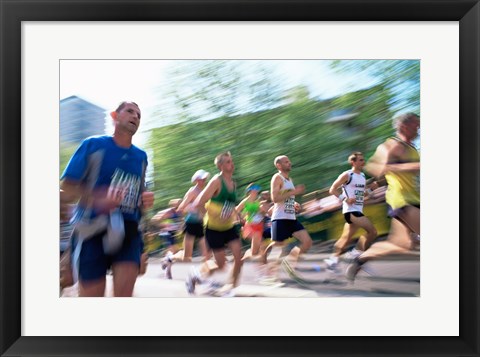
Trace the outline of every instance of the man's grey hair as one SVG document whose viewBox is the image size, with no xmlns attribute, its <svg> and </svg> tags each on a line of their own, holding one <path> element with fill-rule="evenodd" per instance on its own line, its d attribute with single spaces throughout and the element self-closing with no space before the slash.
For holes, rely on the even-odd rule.
<svg viewBox="0 0 480 357">
<path fill-rule="evenodd" d="M 392 123 L 395 130 L 397 130 L 399 129 L 401 124 L 407 123 L 412 121 L 414 120 L 418 120 L 419 122 L 420 118 L 419 115 L 416 114 L 412 112 L 410 112 L 394 117 L 393 119 L 393 123 Z"/>
<path fill-rule="evenodd" d="M 286 155 L 281 155 L 277 156 L 274 160 L 274 166 L 276 167 L 279 162 L 283 159 L 287 157 Z"/>
</svg>

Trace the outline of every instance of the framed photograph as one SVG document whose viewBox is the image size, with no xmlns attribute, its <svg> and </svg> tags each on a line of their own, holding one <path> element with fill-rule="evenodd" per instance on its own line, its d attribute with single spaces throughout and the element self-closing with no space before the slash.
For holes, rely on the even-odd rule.
<svg viewBox="0 0 480 357">
<path fill-rule="evenodd" d="M 209 356 L 272 355 L 303 356 L 312 355 L 479 356 L 478 279 L 478 227 L 479 53 L 480 6 L 478 0 L 386 1 L 298 1 L 168 2 L 159 0 L 111 2 L 70 1 L 52 2 L 41 0 L 22 2 L 0 0 L 2 11 L 1 46 L 1 144 L 0 209 L 1 313 L 0 352 L 2 356 L 59 355 L 112 355 Z M 409 300 L 398 296 L 373 300 L 368 298 L 268 299 L 203 299 L 148 298 L 132 299 L 61 299 L 58 290 L 58 251 L 51 252 L 58 243 L 58 189 L 60 61 L 72 60 L 253 59 L 257 60 L 348 59 L 419 59 L 421 66 L 422 168 L 422 228 L 421 295 Z M 135 72 L 118 74 L 135 83 Z"/>
</svg>

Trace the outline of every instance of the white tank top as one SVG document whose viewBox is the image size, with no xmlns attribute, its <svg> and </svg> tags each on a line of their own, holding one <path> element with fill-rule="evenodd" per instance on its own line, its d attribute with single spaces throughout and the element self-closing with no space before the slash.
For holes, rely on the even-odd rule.
<svg viewBox="0 0 480 357">
<path fill-rule="evenodd" d="M 291 196 L 284 200 L 284 202 L 274 204 L 271 220 L 285 219 L 292 220 L 296 219 L 294 206 L 295 200 L 295 196 L 291 194 Z M 280 192 L 284 192 L 286 190 L 293 190 L 295 187 L 293 183 L 290 179 L 287 179 L 281 175 L 279 176 L 283 179 L 283 184 Z"/>
<path fill-rule="evenodd" d="M 364 173 L 356 174 L 352 170 L 348 170 L 349 177 L 347 182 L 342 187 L 344 195 L 348 198 L 355 197 L 356 199 L 355 204 L 347 204 L 345 199 L 343 202 L 343 213 L 352 212 L 356 211 L 359 212 L 363 212 L 364 195 L 366 186 L 366 179 Z"/>
</svg>

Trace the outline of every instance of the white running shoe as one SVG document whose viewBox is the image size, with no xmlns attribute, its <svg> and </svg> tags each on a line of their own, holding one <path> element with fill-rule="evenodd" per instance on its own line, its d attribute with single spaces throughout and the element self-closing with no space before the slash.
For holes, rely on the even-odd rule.
<svg viewBox="0 0 480 357">
<path fill-rule="evenodd" d="M 194 294 L 196 285 L 197 283 L 201 283 L 201 282 L 198 271 L 193 267 L 189 273 L 185 282 L 188 294 Z"/>
<path fill-rule="evenodd" d="M 337 272 L 338 268 L 338 258 L 334 257 L 331 257 L 324 259 L 324 261 L 327 265 L 327 269 L 334 272 Z"/>
<path fill-rule="evenodd" d="M 170 251 L 168 251 L 164 258 L 161 260 L 162 264 L 162 269 L 165 270 L 168 266 L 169 264 L 173 263 L 173 253 Z"/>
<path fill-rule="evenodd" d="M 228 291 L 221 295 L 221 297 L 228 298 L 234 297 L 236 296 L 235 293 L 234 289 L 232 289 Z"/>
<path fill-rule="evenodd" d="M 172 279 L 172 274 L 171 270 L 173 262 L 173 254 L 169 251 L 166 256 L 162 259 L 162 264 L 161 266 L 164 271 L 165 269 L 165 277 L 168 279 Z"/>
<path fill-rule="evenodd" d="M 343 258 L 347 261 L 352 261 L 359 257 L 363 252 L 363 251 L 358 250 L 355 248 L 354 248 L 349 251 L 346 252 L 343 256 Z"/>
<path fill-rule="evenodd" d="M 208 284 L 208 286 L 205 292 L 206 294 L 211 295 L 215 295 L 216 292 L 224 285 L 219 282 L 212 280 L 210 280 Z"/>
</svg>

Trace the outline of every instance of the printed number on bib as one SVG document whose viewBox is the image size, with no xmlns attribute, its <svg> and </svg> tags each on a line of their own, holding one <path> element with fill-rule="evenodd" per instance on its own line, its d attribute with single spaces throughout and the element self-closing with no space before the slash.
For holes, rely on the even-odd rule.
<svg viewBox="0 0 480 357">
<path fill-rule="evenodd" d="M 364 200 L 364 191 L 362 190 L 355 190 L 355 194 L 356 204 L 363 204 Z"/>
<path fill-rule="evenodd" d="M 294 214 L 295 212 L 294 204 L 295 202 L 293 197 L 291 197 L 285 200 L 285 207 L 284 209 L 285 213 L 290 214 Z"/>
</svg>

